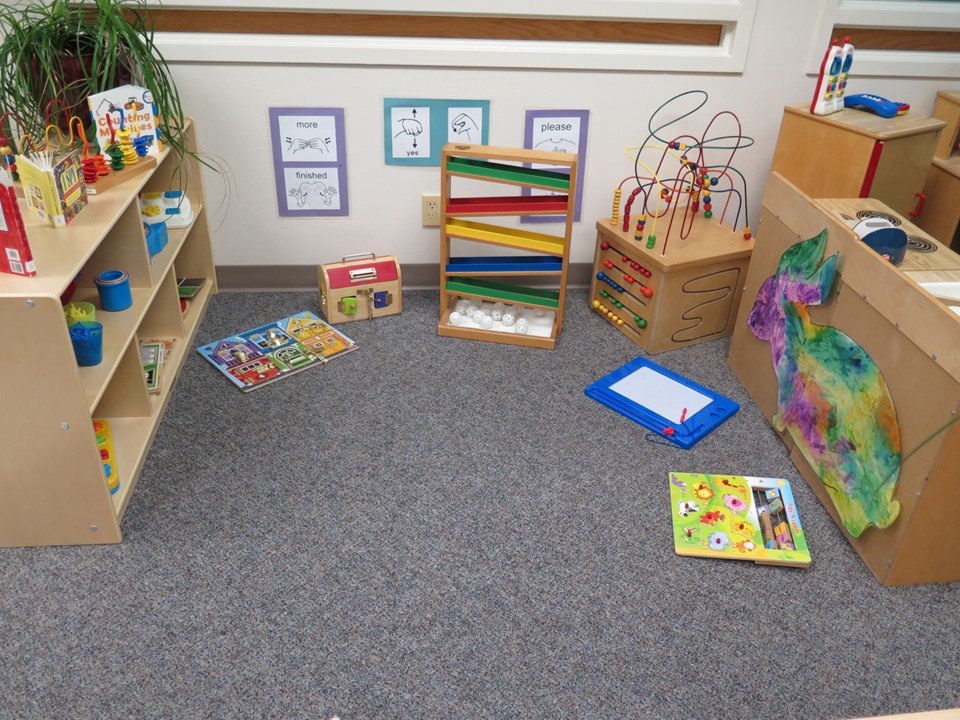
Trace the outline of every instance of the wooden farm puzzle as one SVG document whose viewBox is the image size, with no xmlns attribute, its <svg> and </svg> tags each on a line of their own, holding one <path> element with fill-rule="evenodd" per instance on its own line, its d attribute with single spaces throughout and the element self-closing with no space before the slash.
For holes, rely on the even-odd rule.
<svg viewBox="0 0 960 720">
<path fill-rule="evenodd" d="M 321 364 L 357 348 L 357 344 L 309 311 L 304 311 L 275 322 L 198 347 L 198 352 L 240 389 L 246 392 L 305 369 Z"/>
<path fill-rule="evenodd" d="M 761 564 L 809 566 L 811 558 L 789 482 L 781 479 L 698 473 L 684 473 L 670 472 L 669 481 L 675 550 L 676 554 L 738 560 L 749 560 Z"/>
</svg>

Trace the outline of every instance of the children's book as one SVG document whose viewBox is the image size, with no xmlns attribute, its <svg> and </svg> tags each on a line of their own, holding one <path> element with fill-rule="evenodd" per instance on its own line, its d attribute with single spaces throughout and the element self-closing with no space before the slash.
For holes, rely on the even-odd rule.
<svg viewBox="0 0 960 720">
<path fill-rule="evenodd" d="M 6 172 L 0 170 L 0 272 L 15 274 L 31 277 L 36 275 L 36 268 L 26 233 L 13 184 Z"/>
<path fill-rule="evenodd" d="M 717 474 L 669 472 L 669 483 L 676 554 L 738 560 L 750 560 L 756 563 L 805 567 L 811 563 L 811 558 L 790 485 L 788 480 Z"/>
<path fill-rule="evenodd" d="M 355 350 L 359 345 L 311 312 L 304 311 L 277 321 L 199 347 L 198 352 L 240 389 L 247 392 L 311 367 L 323 364 L 336 357 Z"/>
<path fill-rule="evenodd" d="M 160 374 L 163 361 L 163 347 L 160 343 L 152 342 L 146 342 L 140 341 L 140 357 L 148 392 L 151 393 L 156 393 L 160 391 Z"/>
<path fill-rule="evenodd" d="M 189 300 L 194 298 L 206 282 L 206 278 L 181 278 L 177 279 L 178 289 L 179 298 Z"/>
<path fill-rule="evenodd" d="M 53 152 L 39 152 L 22 154 L 17 157 L 17 164 L 26 203 L 39 217 L 55 227 L 65 227 L 88 204 L 86 185 L 81 170 L 80 154 L 78 150 L 73 150 L 59 157 Z"/>
<path fill-rule="evenodd" d="M 108 115 L 114 131 L 122 127 L 131 129 L 131 141 L 143 137 L 149 155 L 159 156 L 159 152 L 156 119 L 153 112 L 153 98 L 149 90 L 135 85 L 126 85 L 88 96 L 88 103 L 96 128 L 96 138 L 102 153 L 111 143 L 111 129 L 107 122 Z"/>
<path fill-rule="evenodd" d="M 163 338 L 159 339 L 144 339 L 139 342 L 140 357 L 148 392 L 152 394 L 160 392 L 164 366 L 176 341 L 172 338 Z"/>
</svg>

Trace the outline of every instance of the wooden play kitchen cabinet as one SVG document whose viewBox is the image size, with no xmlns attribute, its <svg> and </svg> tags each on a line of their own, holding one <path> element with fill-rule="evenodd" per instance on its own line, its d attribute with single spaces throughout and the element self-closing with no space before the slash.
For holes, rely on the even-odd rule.
<svg viewBox="0 0 960 720">
<path fill-rule="evenodd" d="M 756 246 L 747 275 L 728 362 L 751 398 L 781 436 L 795 465 L 875 576 L 885 585 L 960 581 L 960 536 L 955 529 L 960 507 L 960 422 L 960 309 L 960 297 L 951 300 L 950 287 L 960 287 L 960 257 L 881 202 L 871 199 L 811 199 L 774 172 L 766 185 Z M 876 417 L 881 411 L 878 399 L 863 413 L 864 394 L 855 369 L 838 381 L 830 363 L 811 361 L 812 354 L 835 359 L 825 325 L 846 335 L 861 347 L 880 371 L 894 408 L 900 443 L 894 496 L 900 510 L 889 527 L 869 526 L 856 537 L 847 531 L 820 473 L 824 467 L 809 463 L 796 432 L 791 432 L 781 413 L 808 419 L 817 415 L 818 408 L 828 409 L 830 437 L 857 439 L 848 447 L 861 449 L 846 457 L 853 468 L 857 452 L 870 455 L 867 420 L 858 428 L 843 408 L 855 408 L 859 417 Z M 769 296 L 757 303 L 766 279 L 779 274 L 784 253 L 800 241 L 816 237 L 826 228 L 827 239 L 821 262 L 838 252 L 837 272 L 827 296 L 809 305 L 809 320 L 819 327 L 815 349 L 791 365 L 806 368 L 817 383 L 779 386 L 770 344 L 747 325 L 752 313 L 770 306 Z M 905 231 L 909 240 L 905 257 L 899 266 L 892 265 L 858 239 L 852 228 L 863 218 L 885 217 Z M 793 389 L 812 402 L 799 415 L 790 407 L 788 398 Z M 799 282 L 796 275 L 774 287 L 793 287 Z M 836 367 L 863 368 L 862 361 Z"/>
<path fill-rule="evenodd" d="M 24 208 L 23 214 L 38 273 L 34 278 L 0 275 L 0 325 L 4 328 L 8 365 L 0 380 L 4 412 L 0 414 L 0 451 L 4 460 L 0 474 L 0 546 L 21 546 L 112 543 L 121 541 L 120 523 L 180 370 L 211 294 L 217 291 L 198 162 L 194 155 L 185 155 L 178 169 L 175 155 L 164 148 L 157 167 L 92 197 L 89 203 L 65 229 L 47 227 Z M 176 190 L 179 178 L 188 178 L 185 189 L 195 216 L 191 225 L 170 231 L 165 249 L 150 258 L 136 198 L 140 192 Z M 78 368 L 60 297 L 76 278 L 77 286 L 71 301 L 96 304 L 96 321 L 103 324 L 102 362 Z M 101 309 L 93 278 L 109 269 L 121 269 L 129 275 L 133 305 L 116 313 Z M 147 337 L 174 341 L 164 367 L 164 383 L 159 393 L 148 394 L 138 341 Z M 205 278 L 200 290 L 182 311 L 177 277 Z M 112 455 L 94 429 L 94 419 L 107 419 L 112 441 Z M 109 492 L 102 451 L 106 452 L 120 487 Z M 188 151 L 196 150 L 195 128 L 189 123 L 185 135 Z"/>
<path fill-rule="evenodd" d="M 954 250 L 960 250 L 960 147 L 960 94 L 940 91 L 934 109 L 934 117 L 945 121 L 946 126 L 942 132 L 924 187 L 927 204 L 925 210 L 917 220 L 917 224 L 941 242 L 952 246 Z"/>
<path fill-rule="evenodd" d="M 771 170 L 780 174 L 808 196 L 816 198 L 876 198 L 903 216 L 919 217 L 923 209 L 922 190 L 945 122 L 911 112 L 899 117 L 885 118 L 859 110 L 846 109 L 826 116 L 813 115 L 807 106 L 796 105 L 785 108 Z"/>
</svg>

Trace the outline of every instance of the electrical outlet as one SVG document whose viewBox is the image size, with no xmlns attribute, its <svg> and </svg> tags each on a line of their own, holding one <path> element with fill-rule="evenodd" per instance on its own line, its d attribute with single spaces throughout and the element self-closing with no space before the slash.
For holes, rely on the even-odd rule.
<svg viewBox="0 0 960 720">
<path fill-rule="evenodd" d="M 440 196 L 436 194 L 423 193 L 422 196 L 422 226 L 427 227 L 440 227 Z"/>
</svg>

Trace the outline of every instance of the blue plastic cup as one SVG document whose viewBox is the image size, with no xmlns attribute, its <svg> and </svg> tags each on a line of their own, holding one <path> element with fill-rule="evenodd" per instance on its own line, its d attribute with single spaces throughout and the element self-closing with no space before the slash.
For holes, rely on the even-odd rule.
<svg viewBox="0 0 960 720">
<path fill-rule="evenodd" d="M 69 331 L 78 365 L 82 367 L 94 366 L 100 364 L 103 356 L 102 345 L 102 335 L 103 327 L 101 323 L 93 321 L 80 321 L 70 326 Z"/>
<path fill-rule="evenodd" d="M 163 250 L 166 246 L 168 242 L 168 233 L 167 226 L 165 221 L 154 223 L 144 223 L 146 242 L 149 256 L 152 258 Z"/>
<path fill-rule="evenodd" d="M 133 301 L 128 274 L 120 270 L 108 270 L 99 274 L 95 279 L 100 299 L 102 309 L 111 312 L 121 311 L 131 307 Z"/>
</svg>

